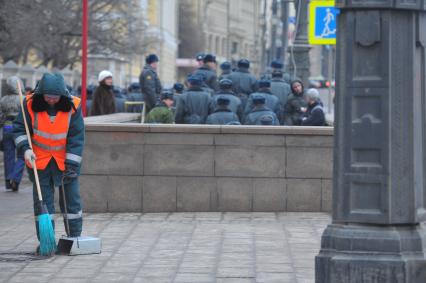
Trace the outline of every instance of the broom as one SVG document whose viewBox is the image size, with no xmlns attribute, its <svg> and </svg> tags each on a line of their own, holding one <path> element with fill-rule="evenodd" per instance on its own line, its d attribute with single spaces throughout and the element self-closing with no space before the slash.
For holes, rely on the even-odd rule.
<svg viewBox="0 0 426 283">
<path fill-rule="evenodd" d="M 40 186 L 38 174 L 35 161 L 31 159 L 31 166 L 32 164 L 35 179 L 37 192 L 38 196 L 38 200 L 37 205 L 39 209 L 35 210 L 40 212 L 38 216 L 37 216 L 39 232 L 40 249 L 39 251 L 41 256 L 50 256 L 56 252 L 56 248 L 55 235 L 53 227 L 51 218 L 46 205 L 43 202 L 43 200 Z M 25 128 L 26 133 L 28 140 L 30 149 L 33 150 L 32 144 L 31 137 L 28 126 L 25 113 L 24 106 L 23 97 L 19 81 L 18 80 L 17 85 L 19 94 L 21 107 Z"/>
</svg>

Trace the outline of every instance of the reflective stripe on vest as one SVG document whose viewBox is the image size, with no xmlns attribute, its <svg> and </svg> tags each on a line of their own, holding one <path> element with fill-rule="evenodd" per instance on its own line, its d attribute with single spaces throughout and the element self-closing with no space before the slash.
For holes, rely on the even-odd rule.
<svg viewBox="0 0 426 283">
<path fill-rule="evenodd" d="M 65 170 L 66 148 L 67 142 L 67 138 L 71 117 L 75 110 L 73 109 L 68 112 L 58 111 L 54 119 L 51 118 L 46 111 L 40 112 L 32 112 L 32 104 L 33 100 L 29 99 L 27 102 L 27 108 L 32 121 L 33 132 L 32 139 L 34 152 L 36 156 L 36 168 L 42 170 L 46 168 L 52 158 L 55 160 L 60 170 Z M 73 103 L 76 109 L 77 109 L 80 103 L 80 99 L 72 96 Z M 31 168 L 30 164 L 26 164 Z"/>
</svg>

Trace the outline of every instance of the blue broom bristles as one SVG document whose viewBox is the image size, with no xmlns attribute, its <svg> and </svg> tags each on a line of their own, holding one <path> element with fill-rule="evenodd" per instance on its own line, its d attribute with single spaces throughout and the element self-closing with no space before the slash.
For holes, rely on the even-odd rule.
<svg viewBox="0 0 426 283">
<path fill-rule="evenodd" d="M 40 242 L 40 255 L 45 256 L 49 256 L 53 255 L 56 251 L 56 246 L 55 235 L 52 223 L 52 221 L 49 214 L 40 214 L 38 217 L 39 232 Z"/>
</svg>

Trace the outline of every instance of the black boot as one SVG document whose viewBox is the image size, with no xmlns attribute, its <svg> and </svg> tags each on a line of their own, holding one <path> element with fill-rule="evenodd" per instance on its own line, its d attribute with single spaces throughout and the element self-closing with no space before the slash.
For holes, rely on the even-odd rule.
<svg viewBox="0 0 426 283">
<path fill-rule="evenodd" d="M 10 180 L 5 180 L 5 187 L 7 191 L 8 191 L 12 190 L 12 186 Z"/>
<path fill-rule="evenodd" d="M 13 192 L 17 192 L 19 189 L 19 183 L 15 182 L 16 181 L 11 181 L 10 184 L 11 184 L 11 188 Z"/>
</svg>

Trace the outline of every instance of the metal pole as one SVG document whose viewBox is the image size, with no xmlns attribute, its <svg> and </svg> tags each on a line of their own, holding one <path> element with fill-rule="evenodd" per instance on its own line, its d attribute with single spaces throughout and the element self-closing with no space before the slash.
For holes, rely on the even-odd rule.
<svg viewBox="0 0 426 283">
<path fill-rule="evenodd" d="M 82 56 L 82 63 L 81 94 L 81 98 L 83 117 L 87 116 L 86 99 L 87 101 L 87 66 L 88 44 L 88 0 L 82 0 Z"/>
<path fill-rule="evenodd" d="M 328 46 L 328 80 L 329 84 L 328 89 L 329 93 L 328 98 L 328 113 L 331 114 L 332 104 L 332 83 L 333 63 L 333 50 L 332 46 Z"/>
<path fill-rule="evenodd" d="M 266 24 L 266 14 L 267 4 L 267 0 L 263 0 L 263 12 L 262 29 L 261 42 L 262 40 L 261 51 L 261 69 L 265 67 L 266 65 Z"/>
<path fill-rule="evenodd" d="M 289 6 L 288 1 L 281 0 L 281 12 L 282 32 L 282 52 L 284 68 L 285 68 L 286 62 L 286 52 L 288 44 L 288 4 Z"/>
<path fill-rule="evenodd" d="M 230 47 L 230 6 L 230 0 L 227 0 L 227 33 L 226 37 L 227 37 L 226 41 L 226 45 L 227 49 L 226 52 L 227 56 L 227 60 L 231 60 Z"/>
<path fill-rule="evenodd" d="M 277 47 L 276 40 L 277 30 L 277 26 L 278 20 L 277 15 L 278 5 L 277 0 L 273 0 L 271 10 L 272 10 L 271 25 L 271 45 L 270 50 L 271 60 L 274 60 L 276 57 L 277 52 L 276 51 Z"/>
</svg>

